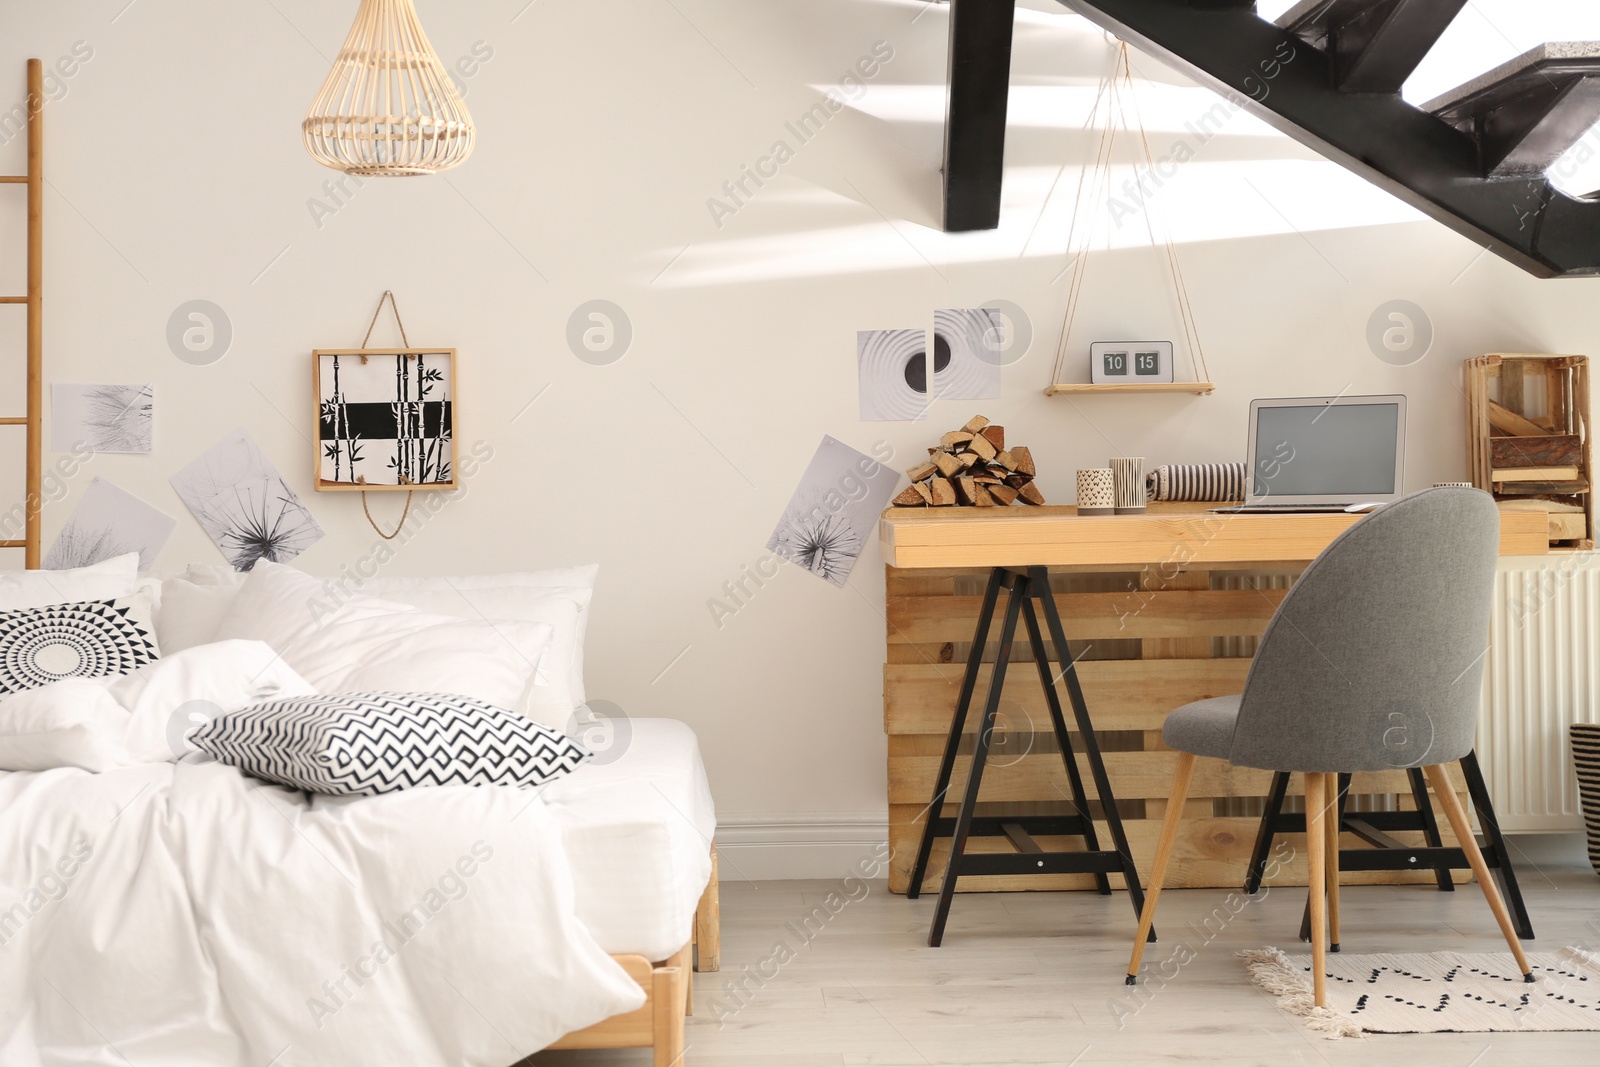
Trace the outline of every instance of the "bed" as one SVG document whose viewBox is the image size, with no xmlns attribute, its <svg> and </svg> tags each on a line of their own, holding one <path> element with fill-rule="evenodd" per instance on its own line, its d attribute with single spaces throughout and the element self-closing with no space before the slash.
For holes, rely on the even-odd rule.
<svg viewBox="0 0 1600 1067">
<path fill-rule="evenodd" d="M 683 1056 L 683 1016 L 692 1010 L 691 963 L 695 971 L 718 971 L 720 946 L 717 857 L 712 842 L 716 814 L 694 733 L 683 723 L 664 719 L 632 719 L 626 747 L 614 761 L 586 766 L 546 788 L 543 800 L 555 811 L 572 869 L 579 916 L 598 942 L 650 993 L 651 1001 L 636 1011 L 566 1036 L 551 1047 L 563 1049 L 653 1047 L 656 1067 L 680 1064 Z"/>
<path fill-rule="evenodd" d="M 149 629 L 169 642 L 160 659 L 118 679 L 64 682 L 0 699 L 0 771 L 0 1059 L 9 1067 L 158 1062 L 166 1067 L 393 1063 L 504 1067 L 541 1048 L 651 1048 L 658 1066 L 683 1062 L 683 1017 L 692 1007 L 690 970 L 716 970 L 719 947 L 714 805 L 692 729 L 671 719 L 631 719 L 626 743 L 533 790 L 447 785 L 367 796 L 325 796 L 267 783 L 220 763 L 181 758 L 187 709 L 207 701 L 219 709 L 306 681 L 316 658 L 234 632 L 248 586 L 220 568 L 198 568 L 165 583 L 139 583 L 155 611 Z M 390 582 L 389 597 L 441 609 L 453 598 L 473 603 L 464 619 L 498 596 L 502 613 L 549 611 L 540 596 L 506 595 L 507 582 L 538 582 L 523 575 Z M 72 601 L 121 593 L 132 576 L 53 571 L 50 596 Z M 582 684 L 582 629 L 564 652 L 578 683 L 539 673 L 540 686 Z M 304 576 L 282 575 L 297 611 L 306 609 Z M 17 604 L 16 577 L 0 577 L 0 609 Z M 539 576 L 549 588 L 570 588 L 572 573 Z M 344 658 L 371 663 L 373 651 L 358 644 Z M 377 656 L 380 674 L 414 667 Z M 366 602 L 351 593 L 336 610 Z"/>
</svg>

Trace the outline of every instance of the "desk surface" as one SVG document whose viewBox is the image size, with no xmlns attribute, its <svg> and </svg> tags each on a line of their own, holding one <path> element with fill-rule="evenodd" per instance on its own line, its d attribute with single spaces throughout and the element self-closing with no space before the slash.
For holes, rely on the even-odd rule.
<svg viewBox="0 0 1600 1067">
<path fill-rule="evenodd" d="M 1144 515 L 1078 516 L 1073 506 L 966 508 L 888 508 L 879 522 L 883 561 L 896 569 L 1006 566 L 1103 567 L 1171 563 L 1177 566 L 1305 562 L 1315 557 L 1332 539 L 1365 516 L 1340 514 L 1220 515 L 1207 512 L 1208 504 L 1155 505 Z M 1500 555 L 1542 555 L 1548 553 L 1548 521 L 1543 513 L 1502 512 Z"/>
</svg>

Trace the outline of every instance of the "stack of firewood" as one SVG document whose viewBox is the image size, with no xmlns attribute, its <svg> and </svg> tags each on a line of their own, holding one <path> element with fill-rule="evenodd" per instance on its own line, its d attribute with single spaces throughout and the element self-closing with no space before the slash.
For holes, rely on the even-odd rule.
<svg viewBox="0 0 1600 1067">
<path fill-rule="evenodd" d="M 1005 506 L 1017 503 L 1042 506 L 1044 498 L 1034 483 L 1035 467 L 1029 448 L 1020 445 L 1007 449 L 1004 427 L 990 424 L 988 419 L 977 415 L 960 429 L 944 434 L 938 447 L 928 449 L 930 459 L 907 472 L 912 484 L 892 500 L 895 506 Z"/>
</svg>

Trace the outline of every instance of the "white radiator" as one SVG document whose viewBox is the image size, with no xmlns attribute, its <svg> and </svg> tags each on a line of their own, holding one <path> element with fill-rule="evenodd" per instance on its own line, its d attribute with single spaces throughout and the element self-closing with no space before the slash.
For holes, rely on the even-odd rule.
<svg viewBox="0 0 1600 1067">
<path fill-rule="evenodd" d="M 1574 831 L 1584 828 L 1567 737 L 1568 726 L 1575 722 L 1600 722 L 1600 552 L 1563 552 L 1544 557 L 1503 558 L 1498 571 L 1477 749 L 1490 795 L 1503 829 L 1509 832 Z"/>
</svg>

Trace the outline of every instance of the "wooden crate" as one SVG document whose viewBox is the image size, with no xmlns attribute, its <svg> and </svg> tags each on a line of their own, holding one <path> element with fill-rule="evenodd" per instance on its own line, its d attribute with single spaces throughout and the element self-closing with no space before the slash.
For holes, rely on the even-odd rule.
<svg viewBox="0 0 1600 1067">
<path fill-rule="evenodd" d="M 1465 361 L 1470 459 L 1474 486 L 1492 492 L 1504 510 L 1537 510 L 1548 512 L 1549 541 L 1586 549 L 1594 547 L 1595 515 L 1588 360 L 1586 356 L 1510 354 L 1500 352 Z"/>
<path fill-rule="evenodd" d="M 1139 869 L 1149 872 L 1176 756 L 1160 742 L 1165 714 L 1189 701 L 1241 691 L 1257 640 L 1299 568 L 1242 571 L 1233 569 L 1194 567 L 1166 576 L 1154 569 L 1052 574 L 1052 585 L 1066 632 L 1075 645 L 1082 684 Z M 891 848 L 890 889 L 905 893 L 964 669 L 987 572 L 979 569 L 888 569 L 887 574 L 887 658 L 884 677 Z M 978 810 L 979 815 L 1071 813 L 1070 792 L 1026 639 L 1016 646 L 1001 705 L 1001 718 L 986 771 Z M 1171 887 L 1227 887 L 1241 885 L 1271 775 L 1203 759 L 1198 767 L 1168 880 Z M 1413 808 L 1403 771 L 1355 776 L 1351 807 L 1367 811 Z M 1090 875 L 970 877 L 959 882 L 963 891 L 1091 889 Z M 1289 835 L 1279 839 L 1295 852 L 1269 884 L 1306 884 L 1303 836 Z M 1351 872 L 1346 883 L 1432 882 L 1432 873 Z M 924 890 L 935 891 L 944 874 L 949 838 L 937 843 Z M 954 814 L 970 761 L 960 760 L 945 814 Z M 973 838 L 973 851 L 1010 850 L 1004 838 Z M 1045 848 L 1082 848 L 1081 839 L 1044 839 Z M 967 751 L 975 737 L 980 707 L 969 716 Z M 1111 841 L 1104 822 L 1096 820 L 1102 848 Z M 1420 834 L 1395 835 L 1420 845 Z M 993 662 L 993 641 L 984 658 Z"/>
</svg>

